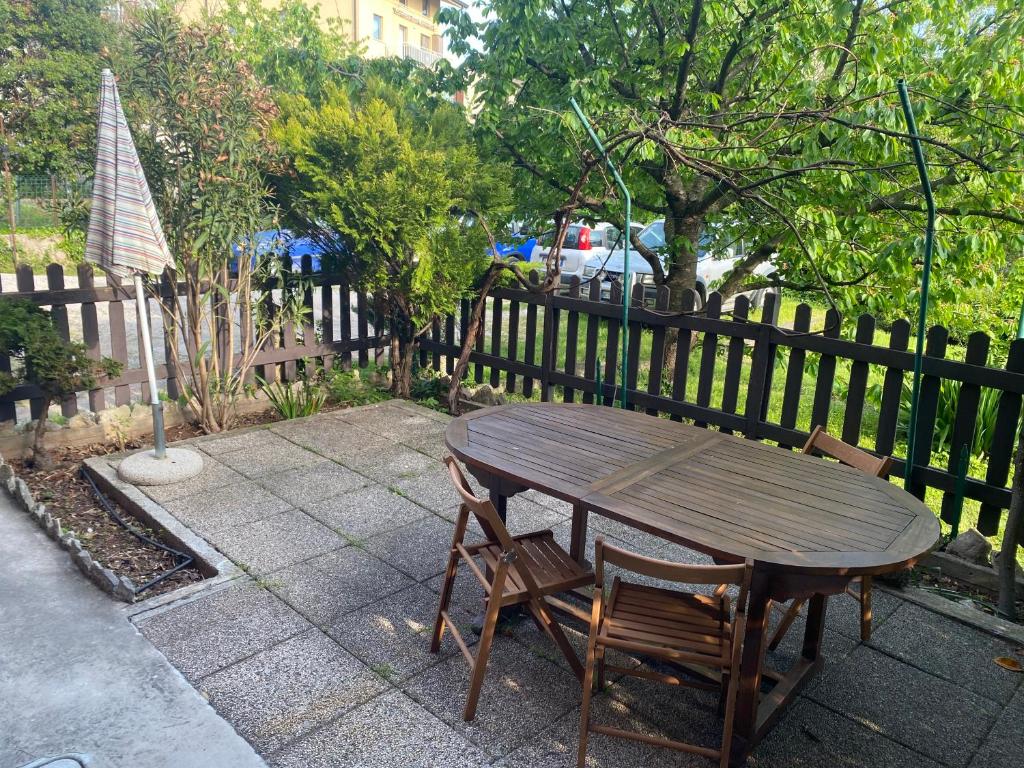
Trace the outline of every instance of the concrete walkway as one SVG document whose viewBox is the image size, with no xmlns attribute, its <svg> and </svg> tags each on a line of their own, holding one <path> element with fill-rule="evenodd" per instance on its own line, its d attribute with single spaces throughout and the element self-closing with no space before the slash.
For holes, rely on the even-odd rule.
<svg viewBox="0 0 1024 768">
<path fill-rule="evenodd" d="M 15 768 L 40 757 L 71 753 L 90 754 L 95 768 L 265 768 L 265 763 L 127 620 L 120 604 L 109 599 L 81 576 L 67 557 L 2 493 L 0 503 L 0 768 Z"/>
</svg>

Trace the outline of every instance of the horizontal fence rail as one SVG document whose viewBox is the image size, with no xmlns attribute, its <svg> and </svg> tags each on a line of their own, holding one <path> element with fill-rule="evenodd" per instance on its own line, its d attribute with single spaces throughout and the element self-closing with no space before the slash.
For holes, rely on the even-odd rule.
<svg viewBox="0 0 1024 768">
<path fill-rule="evenodd" d="M 5 279 L 1 298 L 24 298 L 50 310 L 55 325 L 63 339 L 82 341 L 92 357 L 109 356 L 123 364 L 120 376 L 103 380 L 86 393 L 89 410 L 96 412 L 132 402 L 134 385 L 137 399 L 149 399 L 148 381 L 139 344 L 134 290 L 114 284 L 96 285 L 97 277 L 89 264 L 78 265 L 70 287 L 62 265 L 52 264 L 46 270 L 45 287 L 36 288 L 37 277 L 27 265 L 18 266 L 12 287 Z M 345 367 L 368 364 L 370 351 L 383 346 L 385 338 L 376 334 L 370 296 L 352 290 L 341 275 L 313 274 L 307 256 L 300 274 L 308 287 L 303 298 L 308 311 L 306 326 L 300 330 L 286 324 L 255 356 L 252 370 L 266 381 L 294 381 L 300 372 L 297 362 L 314 358 L 329 367 L 335 360 Z M 146 298 L 146 308 L 154 334 L 155 374 L 172 400 L 182 394 L 164 329 L 160 307 L 154 304 L 155 296 Z M 28 418 L 39 419 L 43 404 L 38 387 L 25 384 L 0 397 L 0 421 L 15 421 L 27 415 L 18 411 L 18 402 L 29 401 Z M 183 282 L 173 286 L 165 279 L 159 291 L 163 299 L 186 294 Z M 79 397 L 70 397 L 60 404 L 63 416 L 72 417 L 80 411 Z M 11 360 L 0 354 L 0 370 L 11 371 Z M 180 352 L 186 354 L 182 341 Z M 233 321 L 238 323 L 237 310 Z"/>
<path fill-rule="evenodd" d="M 858 317 L 853 339 L 840 338 L 841 320 L 831 309 L 826 315 L 823 330 L 812 332 L 812 308 L 800 304 L 791 329 L 777 325 L 778 296 L 767 293 L 759 317 L 754 317 L 748 296 L 740 295 L 724 313 L 722 297 L 713 292 L 699 312 L 700 300 L 692 291 L 683 297 L 682 309 L 671 312 L 668 288 L 636 285 L 631 300 L 626 390 L 629 409 L 694 423 L 789 447 L 803 446 L 813 425 L 822 424 L 842 439 L 882 456 L 897 453 L 906 428 L 907 390 L 913 365 L 909 322 L 893 322 L 884 339 L 871 315 Z M 620 345 L 622 288 L 613 282 L 603 301 L 598 281 L 582 287 L 575 277 L 566 296 L 499 287 L 492 292 L 484 327 L 470 356 L 470 378 L 543 400 L 614 404 L 622 383 L 616 380 Z M 1012 341 L 1005 367 L 989 367 L 989 338 L 980 332 L 968 337 L 964 361 L 947 359 L 948 331 L 936 325 L 927 334 L 912 493 L 923 499 L 929 488 L 942 491 L 942 518 L 952 523 L 960 450 L 974 440 L 982 390 L 994 390 L 999 399 L 983 477 L 967 476 L 965 497 L 980 502 L 978 529 L 993 536 L 1011 497 L 1007 486 L 1024 394 L 1024 340 Z M 458 317 L 443 318 L 421 342 L 421 363 L 451 373 L 465 335 L 472 304 L 465 299 Z M 932 448 L 943 381 L 959 387 L 948 443 L 949 459 L 940 463 Z M 904 477 L 906 458 L 896 455 L 893 475 Z"/>
</svg>

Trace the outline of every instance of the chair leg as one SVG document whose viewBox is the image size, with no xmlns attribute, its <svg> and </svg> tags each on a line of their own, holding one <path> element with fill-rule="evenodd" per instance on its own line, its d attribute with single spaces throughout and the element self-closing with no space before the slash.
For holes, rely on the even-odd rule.
<svg viewBox="0 0 1024 768">
<path fill-rule="evenodd" d="M 588 649 L 582 689 L 581 718 L 577 762 L 577 768 L 584 768 L 585 764 L 590 722 L 590 707 L 593 690 L 594 670 L 597 654 L 594 641 L 588 642 Z"/>
<path fill-rule="evenodd" d="M 476 658 L 472 668 L 470 684 L 463 716 L 465 721 L 471 721 L 475 716 L 476 709 L 486 670 L 487 663 L 499 615 L 501 601 L 500 597 L 503 593 L 507 567 L 503 562 L 496 572 L 492 588 L 491 597 L 488 601 L 483 627 L 478 646 Z"/>
<path fill-rule="evenodd" d="M 861 580 L 861 586 L 859 598 L 860 603 L 861 617 L 860 635 L 863 642 L 870 640 L 872 629 L 872 577 L 868 576 L 863 576 Z"/>
<path fill-rule="evenodd" d="M 728 768 L 731 752 L 733 728 L 735 716 L 736 703 L 739 675 L 737 669 L 737 674 L 730 675 L 727 685 L 724 716 L 724 722 L 722 743 L 720 751 L 720 768 Z"/>
<path fill-rule="evenodd" d="M 445 628 L 442 613 L 448 610 L 452 594 L 454 581 L 456 576 L 459 557 L 458 552 L 453 549 L 450 555 L 445 574 L 445 578 L 439 602 L 438 612 L 435 620 L 430 647 L 430 653 L 439 653 L 440 644 Z"/>
<path fill-rule="evenodd" d="M 552 614 L 549 607 L 543 598 L 530 599 L 530 609 L 540 621 L 547 634 L 557 645 L 565 657 L 577 678 L 582 680 L 584 673 L 583 667 L 580 663 L 575 651 Z"/>
<path fill-rule="evenodd" d="M 596 665 L 597 667 L 597 689 L 599 692 L 604 690 L 606 686 L 605 669 L 605 659 L 606 649 L 603 647 L 597 651 Z"/>
<path fill-rule="evenodd" d="M 794 599 L 784 615 L 777 629 L 768 646 L 768 650 L 774 651 L 779 645 L 793 623 L 796 619 L 805 601 L 802 599 Z"/>
</svg>

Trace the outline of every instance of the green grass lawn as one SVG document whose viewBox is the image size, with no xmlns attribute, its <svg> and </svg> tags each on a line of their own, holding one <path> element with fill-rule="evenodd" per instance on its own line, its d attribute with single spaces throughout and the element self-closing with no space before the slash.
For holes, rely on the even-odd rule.
<svg viewBox="0 0 1024 768">
<path fill-rule="evenodd" d="M 865 401 L 860 428 L 860 446 L 874 448 L 879 416 L 881 387 L 885 372 L 883 366 L 868 366 L 868 376 Z M 827 429 L 834 434 L 842 434 L 851 361 L 837 359 L 835 379 L 832 390 Z M 819 354 L 807 352 L 795 428 L 805 431 L 812 430 L 812 407 L 816 383 Z M 767 414 L 768 422 L 779 423 L 781 416 L 789 350 L 780 350 L 773 375 Z M 596 318 L 581 314 L 576 347 L 576 375 L 583 375 L 588 323 L 599 322 L 598 339 L 599 358 L 603 361 L 607 344 L 607 325 Z M 713 408 L 723 408 L 728 340 L 719 338 L 717 346 L 715 371 L 708 404 Z M 685 401 L 696 404 L 700 368 L 703 351 L 702 342 L 698 342 L 689 355 Z M 648 391 L 653 333 L 645 330 L 641 333 L 637 389 Z M 739 389 L 735 411 L 743 414 L 751 360 L 749 347 L 744 350 L 739 379 Z M 561 312 L 554 369 L 566 372 L 565 364 L 567 313 Z M 779 326 L 792 327 L 799 300 L 784 296 L 779 315 Z M 980 502 L 968 499 L 964 502 L 960 530 L 977 525 Z M 525 361 L 526 308 L 521 304 L 516 358 Z M 987 461 L 984 456 L 973 456 L 970 462 L 968 476 L 981 479 L 986 475 Z M 544 308 L 537 307 L 537 342 L 533 360 L 540 366 Z M 508 308 L 505 304 L 498 355 L 508 355 Z M 938 515 L 941 508 L 943 492 L 929 487 L 924 500 Z M 811 330 L 822 330 L 825 320 L 825 306 L 814 306 Z M 946 469 L 949 463 L 949 453 L 934 452 L 931 459 L 931 466 Z M 486 317 L 484 351 L 492 353 L 490 307 Z M 893 452 L 897 456 L 906 456 L 906 439 L 898 431 Z M 672 383 L 666 370 L 659 387 L 662 395 L 671 396 Z M 516 393 L 509 393 L 514 400 L 525 400 L 522 394 L 523 379 L 516 376 Z M 564 392 L 561 387 L 551 387 L 551 400 L 562 401 Z M 877 331 L 875 344 L 887 343 L 887 332 Z M 948 357 L 962 359 L 963 349 L 950 348 Z M 484 365 L 480 382 L 490 382 L 491 370 Z M 540 401 L 540 388 L 535 383 L 531 400 Z M 994 538 L 997 548 L 1002 538 L 1003 515 L 999 532 Z M 940 521 L 944 534 L 949 534 L 950 526 Z M 502 371 L 499 383 L 506 385 L 507 375 Z M 1018 549 L 1018 559 L 1024 566 L 1024 554 Z M 476 366 L 470 365 L 469 377 L 473 379 Z M 895 477 L 894 482 L 902 485 L 902 480 Z"/>
</svg>

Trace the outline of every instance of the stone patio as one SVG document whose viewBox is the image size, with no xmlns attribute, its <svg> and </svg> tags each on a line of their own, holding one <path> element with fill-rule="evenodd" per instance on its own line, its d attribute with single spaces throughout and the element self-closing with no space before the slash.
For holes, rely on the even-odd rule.
<svg viewBox="0 0 1024 768">
<path fill-rule="evenodd" d="M 406 402 L 391 402 L 192 441 L 203 452 L 207 467 L 200 477 L 178 487 L 141 489 L 240 566 L 247 575 L 135 616 L 137 626 L 271 765 L 283 768 L 453 766 L 563 767 L 575 764 L 580 693 L 577 682 L 555 650 L 528 621 L 506 628 L 495 644 L 476 721 L 467 724 L 460 719 L 469 672 L 450 637 L 437 657 L 426 649 L 456 511 L 456 496 L 439 464 L 447 416 Z M 825 668 L 748 761 L 753 766 L 953 766 L 959 768 L 1018 768 L 1024 758 L 1024 678 L 994 666 L 993 656 L 1012 654 L 1015 647 L 879 589 L 873 640 L 860 644 L 854 602 L 838 597 L 829 604 Z M 624 677 L 595 698 L 596 720 L 649 733 L 716 742 L 720 728 L 711 696 Z M 590 752 L 591 765 L 615 767 L 711 765 L 701 758 L 594 735 Z M 528 492 L 509 501 L 509 525 L 514 533 L 549 526 L 567 546 L 570 509 L 561 502 Z M 620 544 L 660 557 L 699 561 L 702 556 L 606 520 L 594 519 L 591 528 Z M 463 573 L 452 607 L 467 627 L 482 603 L 474 579 Z M 798 652 L 798 625 L 768 663 L 785 666 Z M 582 649 L 584 636 L 571 631 L 572 641 Z"/>
</svg>

